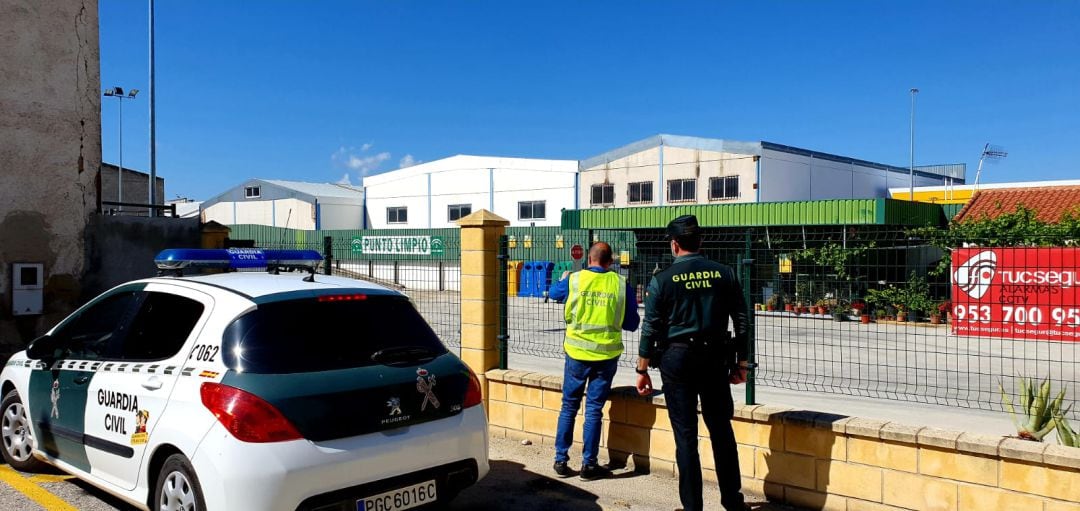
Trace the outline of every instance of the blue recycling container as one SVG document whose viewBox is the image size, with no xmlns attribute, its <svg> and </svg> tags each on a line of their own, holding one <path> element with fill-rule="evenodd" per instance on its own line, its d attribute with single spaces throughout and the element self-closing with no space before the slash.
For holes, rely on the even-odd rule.
<svg viewBox="0 0 1080 511">
<path fill-rule="evenodd" d="M 527 261 L 522 265 L 519 291 L 517 296 L 522 297 L 526 297 L 533 296 L 536 276 L 533 267 L 534 263 L 531 261 Z"/>
<path fill-rule="evenodd" d="M 535 272 L 534 291 L 533 297 L 544 297 L 550 286 L 554 267 L 554 263 L 547 261 L 533 261 L 533 271 Z"/>
</svg>

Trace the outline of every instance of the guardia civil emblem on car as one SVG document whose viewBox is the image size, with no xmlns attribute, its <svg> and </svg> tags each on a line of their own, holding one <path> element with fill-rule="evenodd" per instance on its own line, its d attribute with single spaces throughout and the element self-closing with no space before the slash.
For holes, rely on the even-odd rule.
<svg viewBox="0 0 1080 511">
<path fill-rule="evenodd" d="M 424 399 L 421 405 L 421 411 L 424 411 L 429 402 L 437 410 L 441 404 L 434 393 L 433 388 L 436 384 L 436 379 L 434 374 L 430 374 L 425 368 L 418 368 L 416 372 L 417 374 L 417 391 L 424 394 Z"/>
</svg>

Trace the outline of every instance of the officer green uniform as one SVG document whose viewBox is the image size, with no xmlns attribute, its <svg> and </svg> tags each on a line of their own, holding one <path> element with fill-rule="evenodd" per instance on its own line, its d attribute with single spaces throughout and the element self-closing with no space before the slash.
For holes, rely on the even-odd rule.
<svg viewBox="0 0 1080 511">
<path fill-rule="evenodd" d="M 700 235 L 696 218 L 688 215 L 677 218 L 668 225 L 668 235 L 679 243 L 685 253 L 677 257 L 672 265 L 653 277 L 647 291 L 639 355 L 660 369 L 664 392 L 675 438 L 681 500 L 685 511 L 702 510 L 702 478 L 698 446 L 697 404 L 700 396 L 701 413 L 711 437 L 716 470 L 724 508 L 728 510 L 746 510 L 741 489 L 737 447 L 730 420 L 734 414 L 729 378 L 737 363 L 746 359 L 747 309 L 739 282 L 730 267 L 707 259 L 698 253 Z M 734 340 L 728 331 L 729 317 L 733 323 Z"/>
</svg>

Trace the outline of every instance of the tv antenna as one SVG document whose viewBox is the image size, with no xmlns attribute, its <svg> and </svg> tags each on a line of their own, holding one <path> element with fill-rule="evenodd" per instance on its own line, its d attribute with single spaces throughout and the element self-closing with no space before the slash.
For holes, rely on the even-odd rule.
<svg viewBox="0 0 1080 511">
<path fill-rule="evenodd" d="M 984 160 L 988 160 L 992 163 L 995 163 L 1005 158 L 1008 154 L 1003 147 L 986 143 L 980 157 L 979 163 L 974 184 L 975 191 L 976 189 L 977 191 L 981 172 L 983 166 Z"/>
</svg>

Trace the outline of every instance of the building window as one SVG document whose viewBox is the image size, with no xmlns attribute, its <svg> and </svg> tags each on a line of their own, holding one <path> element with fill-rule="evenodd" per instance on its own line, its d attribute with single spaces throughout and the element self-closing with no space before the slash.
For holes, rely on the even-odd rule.
<svg viewBox="0 0 1080 511">
<path fill-rule="evenodd" d="M 387 223 L 407 223 L 407 207 L 389 207 L 386 209 L 387 213 Z"/>
<path fill-rule="evenodd" d="M 739 176 L 724 176 L 722 177 L 714 177 L 710 178 L 709 200 L 730 200 L 740 198 L 739 187 Z"/>
<path fill-rule="evenodd" d="M 460 205 L 448 205 L 448 221 L 455 221 L 471 213 L 471 204 L 464 204 Z"/>
<path fill-rule="evenodd" d="M 591 186 L 591 205 L 614 205 L 614 185 L 608 184 L 599 184 Z"/>
<path fill-rule="evenodd" d="M 257 198 L 261 197 L 261 186 L 246 186 L 245 189 L 245 198 L 251 199 L 252 198 Z"/>
<path fill-rule="evenodd" d="M 653 203 L 653 182 L 637 182 L 628 184 L 628 203 L 635 204 L 649 204 Z"/>
<path fill-rule="evenodd" d="M 518 203 L 519 211 L 519 220 L 542 220 L 546 218 L 546 201 L 525 201 Z"/>
<path fill-rule="evenodd" d="M 667 196 L 669 202 L 675 202 L 696 201 L 696 180 L 692 179 L 684 179 L 680 180 L 672 180 L 668 181 L 668 189 Z"/>
</svg>

